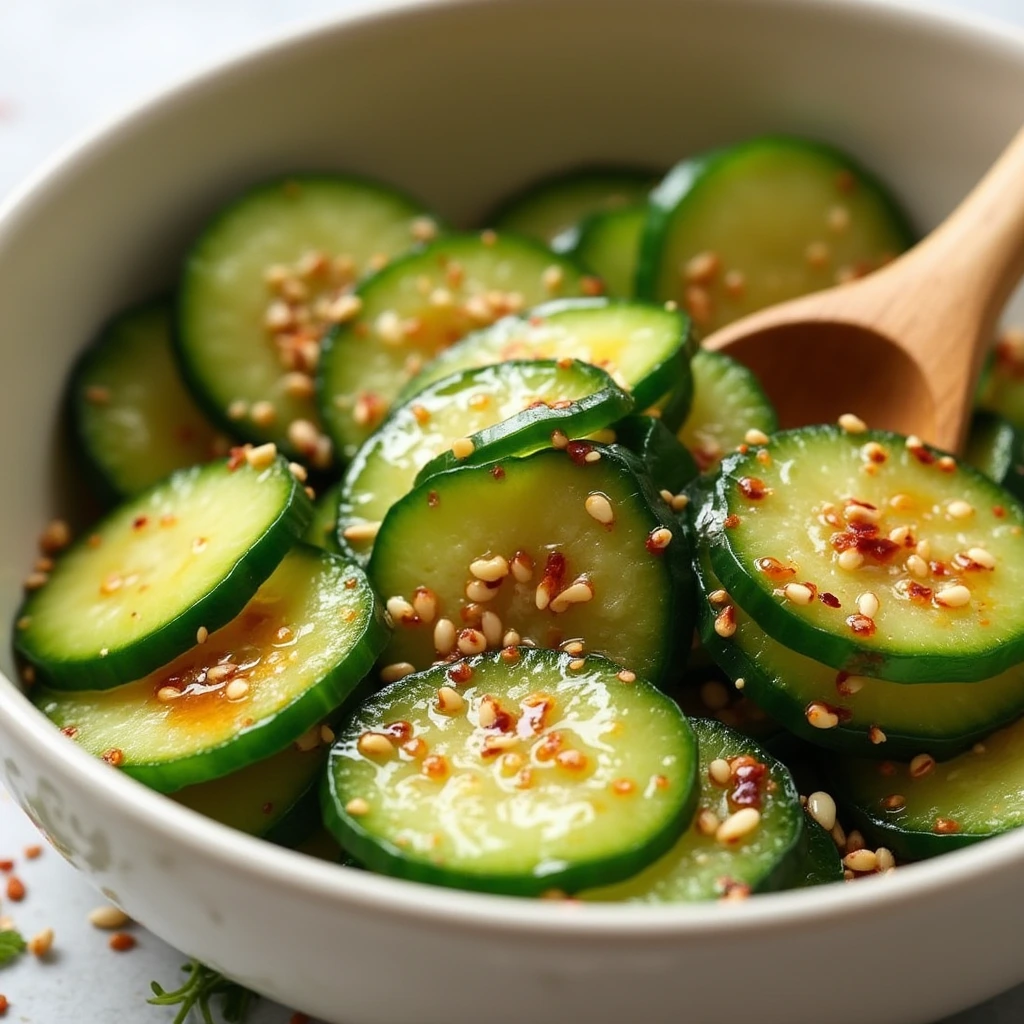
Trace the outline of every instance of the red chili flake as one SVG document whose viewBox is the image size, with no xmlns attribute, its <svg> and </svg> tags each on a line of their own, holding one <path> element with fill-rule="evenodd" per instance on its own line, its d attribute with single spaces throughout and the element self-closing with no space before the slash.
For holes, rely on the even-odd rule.
<svg viewBox="0 0 1024 1024">
<path fill-rule="evenodd" d="M 473 674 L 473 669 L 467 662 L 461 661 L 453 665 L 448 671 L 448 675 L 451 680 L 457 684 L 463 684 L 469 681 Z"/>
<path fill-rule="evenodd" d="M 434 508 L 438 506 L 441 501 L 437 492 L 432 490 L 428 493 L 427 500 L 428 507 Z"/>
<path fill-rule="evenodd" d="M 742 443 L 736 447 L 736 451 L 741 454 L 746 455 L 749 451 L 749 447 L 746 443 Z"/>
<path fill-rule="evenodd" d="M 566 447 L 566 451 L 572 461 L 577 465 L 583 466 L 587 465 L 586 461 L 586 457 L 590 452 L 594 450 L 593 445 L 583 441 L 574 440 L 569 442 Z"/>
<path fill-rule="evenodd" d="M 229 471 L 234 472 L 246 462 L 246 448 L 243 446 L 235 446 L 230 449 L 227 461 L 227 467 Z"/>
<path fill-rule="evenodd" d="M 555 703 L 553 698 L 545 694 L 538 694 L 526 699 L 521 703 L 522 713 L 517 726 L 517 732 L 520 737 L 526 739 L 539 734 L 547 727 L 547 718 Z"/>
<path fill-rule="evenodd" d="M 934 826 L 934 831 L 939 834 L 954 834 L 960 831 L 960 824 L 954 819 L 940 817 L 936 819 Z"/>
<path fill-rule="evenodd" d="M 949 575 L 948 567 L 942 561 L 930 561 L 929 566 L 932 573 L 937 576 L 944 576 Z"/>
<path fill-rule="evenodd" d="M 732 773 L 732 788 L 728 795 L 729 803 L 735 807 L 754 807 L 760 809 L 762 802 L 762 788 L 767 776 L 767 766 L 753 758 L 742 758 L 731 761 Z"/>
<path fill-rule="evenodd" d="M 883 761 L 878 766 L 879 774 L 886 777 L 891 777 L 897 774 L 897 767 L 892 761 Z"/>
<path fill-rule="evenodd" d="M 550 598 L 554 598 L 562 589 L 567 567 L 565 556 L 560 552 L 552 552 L 547 557 L 542 578 L 539 587 L 547 591 Z"/>
<path fill-rule="evenodd" d="M 841 603 L 836 596 L 829 592 L 824 592 L 819 595 L 819 598 L 823 604 L 832 609 L 837 609 L 841 607 Z"/>
<path fill-rule="evenodd" d="M 19 902 L 24 899 L 26 893 L 26 889 L 23 882 L 16 875 L 10 875 L 7 880 L 6 887 L 6 897 L 13 902 Z"/>
<path fill-rule="evenodd" d="M 811 592 L 811 598 L 812 600 L 817 597 L 818 593 L 818 589 L 816 585 L 809 581 L 803 581 L 802 584 L 805 587 Z"/>
<path fill-rule="evenodd" d="M 845 169 L 838 172 L 836 178 L 836 185 L 839 191 L 845 194 L 851 193 L 856 189 L 857 183 L 856 176 L 850 171 Z"/>
<path fill-rule="evenodd" d="M 556 731 L 552 731 L 540 742 L 535 750 L 535 756 L 538 761 L 543 762 L 553 760 L 564 745 L 564 738 L 561 732 Z"/>
<path fill-rule="evenodd" d="M 737 486 L 741 494 L 749 500 L 761 500 L 772 492 L 759 477 L 743 476 L 737 481 Z"/>
<path fill-rule="evenodd" d="M 839 552 L 855 547 L 863 556 L 879 563 L 890 562 L 900 549 L 899 545 L 887 538 L 877 536 L 877 527 L 872 526 L 865 529 L 855 529 L 856 524 L 852 524 L 849 532 L 834 534 L 830 539 L 832 547 Z"/>
<path fill-rule="evenodd" d="M 355 589 L 358 585 L 358 579 L 353 577 L 354 578 L 349 578 L 344 581 L 344 585 L 347 590 Z"/>
<path fill-rule="evenodd" d="M 777 559 L 770 556 L 758 558 L 754 562 L 756 569 L 774 581 L 790 578 L 796 574 L 796 569 L 791 567 L 786 566 Z"/>
<path fill-rule="evenodd" d="M 750 886 L 726 876 L 716 879 L 716 886 L 721 893 L 721 898 L 733 900 L 745 899 L 750 896 L 751 892 Z"/>
<path fill-rule="evenodd" d="M 491 473 L 492 477 L 496 480 L 502 480 L 505 476 L 505 469 L 500 465 L 496 465 L 492 468 Z"/>
<path fill-rule="evenodd" d="M 599 278 L 591 276 L 584 276 L 580 282 L 580 289 L 583 295 L 588 296 L 601 296 L 604 292 L 604 287 L 603 283 Z"/>
<path fill-rule="evenodd" d="M 937 456 L 924 446 L 923 445 L 913 447 L 909 449 L 912 455 L 923 465 L 931 465 L 936 462 Z"/>
<path fill-rule="evenodd" d="M 133 520 L 132 527 L 136 530 L 140 530 L 146 527 L 149 522 L 149 517 L 144 515 L 140 515 Z"/>
<path fill-rule="evenodd" d="M 1006 514 L 1005 508 L 1000 505 L 995 505 L 992 509 L 993 515 L 998 518 L 1003 518 Z"/>
<path fill-rule="evenodd" d="M 6 996 L 0 993 L 0 1016 L 5 1016 L 10 1005 Z M 2 114 L 2 108 L 0 108 L 0 114 Z"/>
<path fill-rule="evenodd" d="M 0 860 L 0 872 L 7 873 L 13 870 L 15 863 L 13 859 Z"/>
<path fill-rule="evenodd" d="M 503 661 L 510 664 L 519 661 L 520 655 L 518 648 L 510 645 L 503 648 L 500 655 Z"/>
<path fill-rule="evenodd" d="M 382 733 L 400 745 L 412 738 L 413 732 L 413 727 L 409 722 L 402 720 L 398 720 L 387 724 L 381 729 Z"/>
<path fill-rule="evenodd" d="M 33 860 L 39 858 L 43 851 L 43 847 L 40 845 L 29 845 L 24 850 L 24 855 L 26 859 Z"/>
<path fill-rule="evenodd" d="M 876 628 L 874 620 L 870 617 L 859 614 L 855 614 L 847 618 L 846 622 L 853 632 L 859 636 L 870 637 L 875 633 Z"/>
<path fill-rule="evenodd" d="M 725 529 L 731 529 L 737 527 L 741 521 L 739 516 L 734 514 L 730 514 L 725 519 L 723 524 Z"/>
<path fill-rule="evenodd" d="M 110 748 L 101 755 L 101 759 L 107 763 L 116 767 L 124 763 L 124 756 L 123 751 L 118 748 Z"/>
<path fill-rule="evenodd" d="M 134 936 L 124 932 L 118 932 L 111 936 L 108 944 L 110 949 L 116 952 L 126 952 L 132 950 L 137 945 L 137 941 Z"/>
<path fill-rule="evenodd" d="M 930 603 L 933 595 L 932 589 L 915 581 L 909 581 L 905 591 L 908 597 L 912 600 L 921 603 Z"/>
<path fill-rule="evenodd" d="M 716 448 L 705 447 L 698 445 L 690 451 L 693 456 L 699 470 L 704 472 L 711 468 L 718 461 L 722 454 L 720 450 Z"/>
<path fill-rule="evenodd" d="M 74 739 L 78 734 L 79 730 L 77 726 L 73 725 L 65 726 L 60 730 L 63 735 L 70 739 Z"/>
</svg>

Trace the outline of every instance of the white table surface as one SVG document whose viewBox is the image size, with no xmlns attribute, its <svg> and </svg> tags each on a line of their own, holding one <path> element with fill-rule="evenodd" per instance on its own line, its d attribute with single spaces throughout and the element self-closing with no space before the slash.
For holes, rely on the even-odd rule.
<svg viewBox="0 0 1024 1024">
<path fill-rule="evenodd" d="M 105 0 L 0 0 L 0 196 L 58 147 L 102 119 L 191 69 L 267 37 L 280 27 L 298 24 L 345 8 L 344 0 Z M 169 1024 L 176 1011 L 145 1005 L 150 978 L 174 988 L 184 957 L 155 937 L 137 928 L 138 947 L 122 955 L 107 949 L 108 935 L 91 928 L 85 916 L 103 900 L 49 848 L 34 862 L 21 861 L 22 848 L 37 841 L 33 826 L 0 790 L 0 859 L 16 856 L 29 893 L 23 903 L 0 905 L 0 913 L 11 913 L 26 936 L 51 926 L 57 935 L 53 954 L 46 963 L 27 955 L 12 967 L 0 969 L 0 990 L 11 1002 L 6 1021 L 22 1024 Z M 1024 986 L 985 1005 L 950 1019 L 943 1024 L 1017 1024 L 1024 1019 Z M 1024 0 L 960 0 L 949 5 L 1024 25 Z M 252 1024 L 287 1024 L 292 1011 L 262 1000 L 251 1019 Z M 914 0 L 926 7 L 932 0 Z"/>
</svg>

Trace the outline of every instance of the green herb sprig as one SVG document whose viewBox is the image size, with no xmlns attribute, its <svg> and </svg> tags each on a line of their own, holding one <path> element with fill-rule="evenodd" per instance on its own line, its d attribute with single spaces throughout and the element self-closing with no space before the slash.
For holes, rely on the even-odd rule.
<svg viewBox="0 0 1024 1024">
<path fill-rule="evenodd" d="M 250 990 L 225 978 L 222 974 L 194 959 L 181 967 L 188 975 L 179 989 L 168 991 L 155 981 L 150 983 L 154 996 L 148 1000 L 149 1004 L 160 1006 L 180 1006 L 179 1011 L 172 1024 L 184 1024 L 193 1008 L 198 1008 L 203 1024 L 216 1024 L 211 1003 L 215 997 L 220 997 L 220 1014 L 225 1024 L 244 1024 L 258 996 Z"/>
</svg>

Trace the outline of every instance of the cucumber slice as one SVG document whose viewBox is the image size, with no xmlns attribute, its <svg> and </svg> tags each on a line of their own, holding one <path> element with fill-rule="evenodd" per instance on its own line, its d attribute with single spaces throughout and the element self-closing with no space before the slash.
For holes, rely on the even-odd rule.
<svg viewBox="0 0 1024 1024">
<path fill-rule="evenodd" d="M 715 472 L 723 457 L 745 443 L 748 432 L 753 430 L 768 435 L 778 430 L 778 420 L 774 409 L 756 377 L 750 370 L 724 354 L 701 350 L 692 358 L 693 396 L 689 413 L 678 435 L 680 440 L 691 453 L 702 472 Z"/>
<path fill-rule="evenodd" d="M 617 210 L 593 214 L 579 225 L 578 238 L 572 252 L 577 259 L 603 281 L 607 295 L 617 298 L 631 298 L 635 293 L 635 283 L 640 241 L 647 217 L 647 204 L 642 204 Z"/>
<path fill-rule="evenodd" d="M 323 421 L 338 450 L 350 458 L 382 420 L 399 392 L 429 359 L 475 329 L 559 295 L 581 295 L 588 287 L 601 288 L 573 263 L 527 239 L 487 232 L 482 235 L 452 235 L 392 263 L 357 287 L 358 316 L 334 329 L 326 338 L 318 376 L 319 403 Z"/>
<path fill-rule="evenodd" d="M 974 470 L 911 439 L 880 431 L 846 433 L 837 427 L 819 426 L 776 433 L 769 444 L 727 458 L 714 491 L 707 529 L 713 569 L 730 595 L 774 640 L 837 669 L 896 682 L 977 681 L 998 675 L 1024 660 L 1024 606 L 1018 598 L 1024 583 L 1024 509 L 1012 496 Z"/>
<path fill-rule="evenodd" d="M 509 631 L 534 646 L 555 647 L 573 638 L 657 684 L 677 670 L 688 653 L 692 631 L 692 574 L 686 563 L 689 545 L 678 523 L 648 483 L 636 458 L 621 448 L 574 441 L 567 450 L 548 449 L 521 459 L 508 458 L 493 465 L 453 470 L 424 482 L 391 508 L 376 539 L 368 574 L 398 623 L 383 661 L 423 668 L 455 651 L 465 654 L 518 642 L 505 636 Z"/>
<path fill-rule="evenodd" d="M 698 475 L 698 469 L 691 455 L 664 424 L 660 418 L 646 415 L 632 415 L 620 421 L 614 428 L 617 442 L 636 454 L 644 464 L 651 481 L 675 512 L 686 506 L 677 497 Z"/>
<path fill-rule="evenodd" d="M 701 336 L 756 310 L 860 276 L 884 264 L 912 244 L 913 235 L 906 218 L 878 181 L 839 150 L 798 138 L 763 137 L 687 160 L 676 166 L 652 193 L 638 263 L 637 294 L 657 301 L 675 300 L 690 313 Z"/>
<path fill-rule="evenodd" d="M 338 512 L 338 540 L 352 556 L 366 562 L 372 549 L 374 533 L 390 507 L 420 481 L 461 465 L 475 465 L 512 455 L 524 455 L 550 445 L 553 432 L 560 431 L 570 437 L 581 437 L 614 422 L 630 410 L 633 400 L 603 371 L 580 361 L 512 361 L 464 371 L 436 382 L 397 409 L 359 451 L 345 474 Z M 462 445 L 458 458 L 451 447 L 457 441 Z"/>
<path fill-rule="evenodd" d="M 582 170 L 553 175 L 531 185 L 508 200 L 488 220 L 496 229 L 518 233 L 551 246 L 556 251 L 569 251 L 576 243 L 578 222 L 596 212 L 613 210 L 644 201 L 657 179 L 648 171 L 632 168 L 605 167 Z"/>
<path fill-rule="evenodd" d="M 947 852 L 1024 825 L 1024 720 L 1020 720 L 988 737 L 983 743 L 949 761 L 934 763 L 925 753 L 911 762 L 874 762 L 851 758 L 836 759 L 831 765 L 836 795 L 847 807 L 856 824 L 899 857 L 914 860 Z"/>
<path fill-rule="evenodd" d="M 686 715 L 691 718 L 710 718 L 761 744 L 771 753 L 774 740 L 782 735 L 782 727 L 757 705 L 736 689 L 731 679 L 723 678 L 709 657 L 707 666 L 695 670 L 692 656 L 686 674 L 678 688 L 673 690 L 673 695 Z"/>
<path fill-rule="evenodd" d="M 82 450 L 105 493 L 118 498 L 133 495 L 163 479 L 173 471 L 228 453 L 228 440 L 211 425 L 182 384 L 172 353 L 170 303 L 160 300 L 135 307 L 114 318 L 77 363 L 69 384 L 73 423 Z"/>
<path fill-rule="evenodd" d="M 799 875 L 804 817 L 795 785 L 786 767 L 763 751 L 757 744 L 715 721 L 694 718 L 691 723 L 698 742 L 700 795 L 697 816 L 665 856 L 627 882 L 581 894 L 585 900 L 655 903 L 693 902 L 718 898 L 740 898 L 750 893 L 782 888 Z M 759 810 L 760 819 L 751 831 L 729 843 L 716 838 L 711 814 L 720 824 L 745 807 Z M 711 778 L 711 763 L 718 760 L 727 761 L 734 771 L 722 786 Z"/>
<path fill-rule="evenodd" d="M 313 515 L 303 539 L 307 543 L 334 553 L 340 552 L 337 536 L 338 508 L 342 486 L 338 482 L 322 492 L 315 502 Z"/>
<path fill-rule="evenodd" d="M 997 340 L 992 357 L 985 367 L 978 389 L 977 404 L 981 409 L 999 415 L 1018 430 L 1024 430 L 1024 331 L 1017 329 L 1008 329 Z"/>
<path fill-rule="evenodd" d="M 795 888 L 806 888 L 844 881 L 844 869 L 839 852 L 830 834 L 808 815 L 805 815 L 804 826 L 805 846 L 800 876 L 790 887 Z"/>
<path fill-rule="evenodd" d="M 138 681 L 107 691 L 63 693 L 36 686 L 31 699 L 54 723 L 81 746 L 157 790 L 168 792 L 235 772 L 284 749 L 341 704 L 361 680 L 385 644 L 388 632 L 378 603 L 362 572 L 343 558 L 299 544 L 292 550 L 238 617 L 175 660 Z M 232 684 L 242 681 L 249 686 L 235 694 Z"/>
<path fill-rule="evenodd" d="M 965 461 L 1005 488 L 1017 498 L 1024 498 L 1024 435 L 1006 420 L 996 414 L 985 412 L 976 412 L 973 416 L 964 456 Z"/>
<path fill-rule="evenodd" d="M 1002 674 L 980 682 L 939 682 L 910 685 L 847 675 L 786 648 L 771 638 L 739 605 L 731 604 L 730 621 L 736 632 L 724 638 L 715 627 L 729 602 L 712 568 L 707 547 L 698 543 L 695 567 L 702 593 L 716 597 L 702 599 L 697 608 L 702 645 L 732 680 L 744 680 L 742 693 L 798 737 L 818 746 L 876 757 L 911 757 L 924 748 L 939 756 L 952 756 L 996 728 L 1016 718 L 1024 709 L 1024 666 L 1015 665 Z"/>
<path fill-rule="evenodd" d="M 682 314 L 645 303 L 588 299 L 553 302 L 532 310 L 528 318 L 506 318 L 488 329 L 472 334 L 434 359 L 404 391 L 402 397 L 408 400 L 432 382 L 461 370 L 515 359 L 534 358 L 550 359 L 575 358 L 602 368 L 621 386 L 632 393 L 637 409 L 645 409 L 679 388 L 689 391 L 689 320 Z"/>
<path fill-rule="evenodd" d="M 317 792 L 326 761 L 327 748 L 318 743 L 308 749 L 291 746 L 267 759 L 220 778 L 181 789 L 172 796 L 175 801 L 232 828 L 283 845 L 292 846 L 304 840 L 314 832 L 320 821 Z"/>
<path fill-rule="evenodd" d="M 324 819 L 341 844 L 366 866 L 390 875 L 461 888 L 535 897 L 552 889 L 567 892 L 626 878 L 666 852 L 692 815 L 696 794 L 697 749 L 692 730 L 674 703 L 640 678 L 624 682 L 618 666 L 600 657 L 575 658 L 566 654 L 519 647 L 435 668 L 400 680 L 366 702 L 342 726 L 331 754 L 323 800 Z M 452 676 L 457 668 L 461 690 L 454 690 Z"/>
<path fill-rule="evenodd" d="M 414 200 L 394 190 L 350 176 L 300 175 L 256 186 L 219 212 L 196 242 L 187 257 L 180 288 L 177 325 L 178 355 L 190 386 L 217 424 L 255 443 L 273 441 L 283 449 L 311 460 L 321 468 L 331 460 L 326 445 L 311 451 L 302 437 L 296 445 L 289 427 L 294 421 L 317 423 L 311 376 L 315 371 L 322 335 L 328 326 L 351 312 L 351 303 L 339 302 L 359 276 L 436 232 L 436 224 Z"/>
<path fill-rule="evenodd" d="M 116 509 L 60 559 L 45 585 L 28 596 L 20 611 L 14 642 L 16 651 L 36 667 L 51 687 L 62 689 L 101 689 L 128 682 L 152 671 L 195 644 L 198 631 L 209 632 L 227 623 L 242 609 L 304 531 L 312 514 L 311 503 L 282 458 L 255 469 L 238 450 L 230 459 L 180 471 Z"/>
</svg>

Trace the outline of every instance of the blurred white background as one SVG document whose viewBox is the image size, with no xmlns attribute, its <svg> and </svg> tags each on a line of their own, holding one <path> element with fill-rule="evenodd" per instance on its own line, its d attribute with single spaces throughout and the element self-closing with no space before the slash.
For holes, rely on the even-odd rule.
<svg viewBox="0 0 1024 1024">
<path fill-rule="evenodd" d="M 311 23 L 352 6 L 354 0 L 33 0 L 0 0 L 0 198 L 58 148 L 146 95 L 200 67 L 274 35 L 279 30 Z M 50 850 L 21 870 L 30 893 L 22 905 L 0 907 L 0 913 L 14 913 L 18 924 L 28 936 L 48 925 L 56 930 L 55 954 L 48 964 L 27 955 L 13 968 L 0 969 L 0 991 L 12 1002 L 7 1018 L 20 1024 L 170 1024 L 176 1011 L 145 1006 L 150 978 L 174 988 L 183 957 L 138 928 L 139 947 L 127 954 L 115 954 L 106 947 L 107 936 L 89 927 L 85 915 L 102 900 Z M 1024 30 L 1024 0 L 946 0 L 899 0 L 906 6 L 939 6 L 1005 21 Z M 1020 1024 L 1024 1019 L 1024 987 L 1016 991 L 944 1024 Z M 33 828 L 0 790 L 0 858 L 19 855 L 24 846 L 36 841 Z M 292 1011 L 263 1002 L 249 1024 L 287 1024 Z"/>
</svg>

